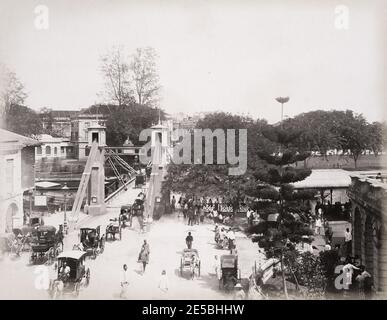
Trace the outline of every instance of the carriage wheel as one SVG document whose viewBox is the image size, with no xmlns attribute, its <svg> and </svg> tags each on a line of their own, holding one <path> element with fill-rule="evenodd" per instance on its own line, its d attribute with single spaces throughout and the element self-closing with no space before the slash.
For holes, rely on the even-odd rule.
<svg viewBox="0 0 387 320">
<path fill-rule="evenodd" d="M 105 245 L 105 242 L 102 238 L 100 245 L 100 253 L 103 253 Z"/>
<path fill-rule="evenodd" d="M 31 249 L 31 255 L 30 256 L 29 263 L 30 265 L 34 264 L 35 259 L 35 255 L 33 251 Z"/>
</svg>

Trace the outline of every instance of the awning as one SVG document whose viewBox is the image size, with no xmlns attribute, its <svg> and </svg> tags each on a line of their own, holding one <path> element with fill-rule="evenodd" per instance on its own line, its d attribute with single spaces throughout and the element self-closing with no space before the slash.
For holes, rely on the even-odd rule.
<svg viewBox="0 0 387 320">
<path fill-rule="evenodd" d="M 56 183 L 45 181 L 41 182 L 39 182 L 35 183 L 35 186 L 41 188 L 49 188 L 59 186 L 61 185 L 58 183 Z"/>
<path fill-rule="evenodd" d="M 351 177 L 350 179 L 351 172 L 340 169 L 321 169 L 317 170 L 312 170 L 312 174 L 302 181 L 295 182 L 293 185 L 295 189 L 325 189 L 344 188 L 348 188 L 351 183 Z"/>
</svg>

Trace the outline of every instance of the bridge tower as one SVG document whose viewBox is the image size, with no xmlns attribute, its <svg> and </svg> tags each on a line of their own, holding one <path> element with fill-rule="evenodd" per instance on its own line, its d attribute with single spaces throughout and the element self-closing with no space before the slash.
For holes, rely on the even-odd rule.
<svg viewBox="0 0 387 320">
<path fill-rule="evenodd" d="M 152 164 L 159 165 L 163 166 L 167 164 L 168 160 L 167 154 L 170 147 L 170 132 L 169 128 L 161 123 L 160 118 L 158 124 L 151 127 L 152 131 L 151 140 L 151 145 L 153 152 Z"/>
<path fill-rule="evenodd" d="M 105 198 L 105 171 L 104 166 L 105 158 L 106 136 L 106 127 L 98 124 L 88 127 L 88 143 L 90 147 L 95 140 L 98 144 L 98 151 L 96 156 L 91 167 L 90 178 L 88 184 L 87 192 L 87 196 L 88 214 L 93 215 L 97 215 L 102 214 L 106 212 L 106 208 L 104 200 Z"/>
<path fill-rule="evenodd" d="M 78 222 L 79 214 L 86 194 L 85 213 L 92 215 L 98 215 L 106 212 L 106 207 L 104 202 L 105 196 L 105 172 L 104 168 L 106 139 L 105 127 L 97 124 L 88 128 L 88 144 L 86 154 L 88 157 L 73 204 L 71 215 L 73 222 Z"/>
</svg>

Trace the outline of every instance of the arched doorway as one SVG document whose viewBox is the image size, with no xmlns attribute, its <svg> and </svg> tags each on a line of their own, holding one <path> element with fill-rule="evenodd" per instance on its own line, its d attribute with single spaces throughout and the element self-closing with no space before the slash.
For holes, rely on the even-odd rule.
<svg viewBox="0 0 387 320">
<path fill-rule="evenodd" d="M 6 225 L 5 232 L 12 232 L 14 221 L 13 221 L 18 212 L 18 208 L 16 204 L 14 203 L 13 203 L 9 205 L 9 206 L 6 213 Z"/>
<path fill-rule="evenodd" d="M 375 245 L 374 236 L 373 219 L 371 216 L 367 216 L 365 223 L 364 243 L 365 251 L 365 264 L 366 270 L 370 273 L 371 273 L 373 280 L 377 279 L 376 269 L 375 267 L 377 264 L 375 250 L 376 252 Z"/>
<path fill-rule="evenodd" d="M 363 236 L 361 219 L 361 215 L 360 211 L 358 207 L 355 208 L 354 219 L 354 230 L 353 234 L 354 242 L 354 255 L 360 257 L 361 259 L 362 255 L 362 236 Z"/>
</svg>

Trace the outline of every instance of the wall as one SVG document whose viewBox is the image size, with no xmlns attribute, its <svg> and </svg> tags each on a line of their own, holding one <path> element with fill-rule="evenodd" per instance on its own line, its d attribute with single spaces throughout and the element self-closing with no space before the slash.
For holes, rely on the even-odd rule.
<svg viewBox="0 0 387 320">
<path fill-rule="evenodd" d="M 17 226 L 22 225 L 23 221 L 23 187 L 22 189 L 21 151 L 19 150 L 8 154 L 4 154 L 0 155 L 0 185 L 2 186 L 0 189 L 0 233 L 4 233 L 6 229 L 6 217 L 8 209 L 11 205 L 17 206 L 17 212 L 15 217 L 14 215 L 14 227 Z M 7 160 L 13 160 L 13 184 L 11 184 L 6 181 Z M 26 180 L 24 183 L 28 183 Z"/>
</svg>

